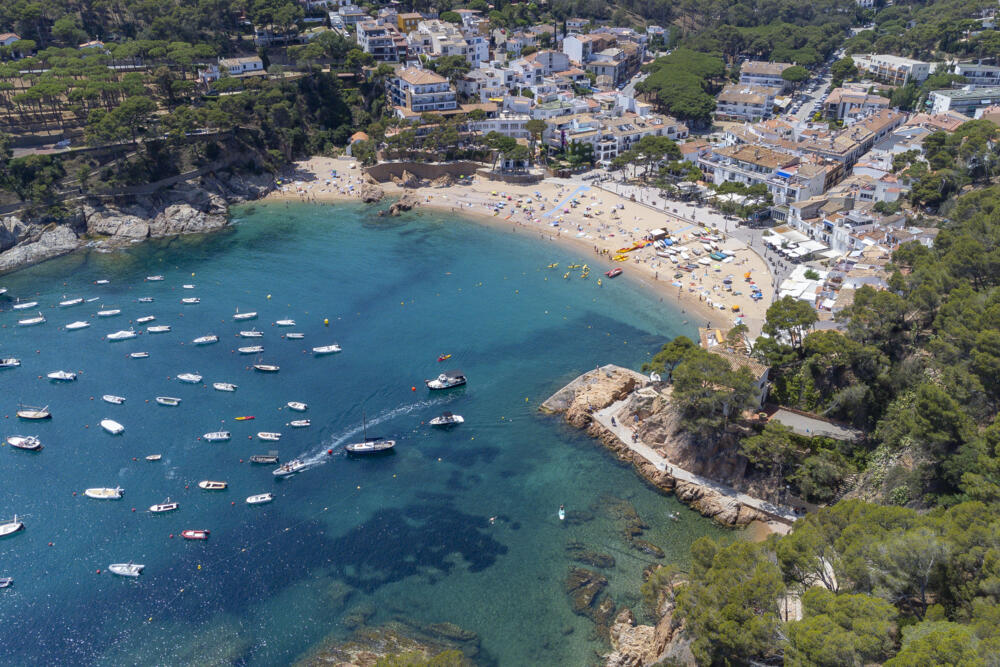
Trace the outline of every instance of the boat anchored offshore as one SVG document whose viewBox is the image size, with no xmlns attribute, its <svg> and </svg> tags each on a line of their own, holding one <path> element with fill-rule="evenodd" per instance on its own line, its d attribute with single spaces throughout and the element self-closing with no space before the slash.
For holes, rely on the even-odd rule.
<svg viewBox="0 0 1000 667">
<path fill-rule="evenodd" d="M 31 326 L 39 324 L 46 322 L 46 319 L 43 314 L 39 312 L 37 317 L 23 319 L 18 321 L 18 326 Z"/>
<path fill-rule="evenodd" d="M 156 281 L 163 281 L 165 276 L 161 275 L 151 275 L 153 276 L 148 276 L 147 275 L 146 280 L 151 282 Z"/>
<path fill-rule="evenodd" d="M 294 428 L 299 428 L 308 427 L 311 425 L 311 421 L 308 419 L 304 419 L 300 420 L 294 420 L 289 422 L 288 425 Z"/>
<path fill-rule="evenodd" d="M 280 369 L 279 365 L 262 363 L 258 362 L 258 363 L 253 364 L 253 368 L 259 372 L 270 373 L 277 373 Z"/>
<path fill-rule="evenodd" d="M 58 381 L 71 381 L 76 380 L 77 376 L 76 373 L 60 370 L 58 371 L 54 371 L 47 374 L 47 378 L 51 380 Z"/>
<path fill-rule="evenodd" d="M 129 354 L 129 357 L 135 359 L 148 358 L 150 353 L 141 351 L 139 352 L 134 352 Z"/>
<path fill-rule="evenodd" d="M 133 329 L 127 330 L 122 330 L 108 334 L 106 337 L 107 340 L 112 341 L 116 341 L 129 339 L 137 337 L 138 333 Z"/>
<path fill-rule="evenodd" d="M 121 313 L 121 309 L 107 309 L 103 310 L 100 310 L 96 313 L 98 317 L 110 317 L 118 315 Z"/>
<path fill-rule="evenodd" d="M 292 319 L 283 319 L 275 322 L 275 325 L 281 327 L 286 327 L 295 326 L 296 322 Z"/>
<path fill-rule="evenodd" d="M 28 451 L 40 451 L 44 447 L 37 436 L 21 436 L 13 435 L 7 437 L 6 441 L 11 447 Z"/>
<path fill-rule="evenodd" d="M 252 312 L 240 313 L 238 309 L 234 315 L 232 319 L 235 321 L 241 321 L 255 319 L 258 315 L 256 311 Z"/>
<path fill-rule="evenodd" d="M 100 423 L 101 427 L 109 433 L 113 435 L 119 435 L 125 430 L 123 425 L 111 419 L 103 419 Z"/>
<path fill-rule="evenodd" d="M 184 539 L 193 540 L 207 540 L 210 534 L 210 530 L 196 529 L 182 530 L 181 535 Z"/>
<path fill-rule="evenodd" d="M 150 315 L 137 318 L 135 321 L 138 324 L 144 324 L 150 322 L 155 321 L 155 316 Z"/>
<path fill-rule="evenodd" d="M 432 390 L 440 390 L 452 388 L 466 384 L 466 377 L 462 371 L 456 370 L 451 370 L 440 374 L 438 377 L 432 380 L 424 380 L 427 387 Z"/>
<path fill-rule="evenodd" d="M 95 499 L 114 500 L 121 499 L 124 492 L 122 488 L 118 487 L 114 488 L 102 487 L 96 487 L 94 488 L 89 488 L 84 491 L 84 495 L 90 498 Z"/>
<path fill-rule="evenodd" d="M 11 307 L 15 310 L 24 310 L 32 308 L 38 305 L 38 301 L 34 301 L 22 302 L 18 301 Z"/>
<path fill-rule="evenodd" d="M 114 395 L 107 394 L 102 396 L 102 400 L 108 403 L 119 405 L 124 403 L 127 400 L 123 397 Z"/>
<path fill-rule="evenodd" d="M 177 379 L 182 382 L 196 384 L 202 382 L 202 376 L 198 374 L 194 373 L 182 373 L 177 375 Z"/>
<path fill-rule="evenodd" d="M 152 513 L 163 513 L 177 510 L 179 507 L 179 503 L 172 501 L 168 498 L 163 503 L 151 505 L 148 510 Z"/>
<path fill-rule="evenodd" d="M 41 408 L 28 406 L 19 406 L 16 416 L 19 418 L 29 420 L 42 420 L 51 418 L 51 414 L 49 411 L 47 406 Z"/>
<path fill-rule="evenodd" d="M 146 331 L 151 334 L 167 333 L 171 331 L 171 327 L 168 325 L 155 325 L 147 327 Z"/>
<path fill-rule="evenodd" d="M 263 346 L 248 346 L 244 347 L 240 347 L 236 350 L 241 354 L 258 354 L 262 353 L 264 349 Z"/>
<path fill-rule="evenodd" d="M 273 452 L 265 455 L 263 454 L 253 455 L 249 458 L 249 462 L 253 464 L 275 464 L 279 463 L 279 458 L 276 452 Z"/>
<path fill-rule="evenodd" d="M 296 340 L 303 339 L 305 335 L 301 333 L 294 332 L 286 334 L 286 339 L 292 340 Z"/>
<path fill-rule="evenodd" d="M 343 351 L 342 350 L 338 343 L 325 346 L 320 346 L 312 348 L 313 353 L 317 355 L 322 355 L 335 353 Z"/>
<path fill-rule="evenodd" d="M 89 327 L 91 323 L 84 321 L 76 321 L 65 325 L 64 329 L 69 330 L 77 330 Z"/>
<path fill-rule="evenodd" d="M 150 303 L 154 302 L 154 298 L 152 297 L 139 297 L 136 302 L 143 303 Z"/>
<path fill-rule="evenodd" d="M 83 298 L 74 298 L 66 300 L 58 302 L 60 307 L 70 307 L 76 305 L 82 304 L 84 302 Z"/>
<path fill-rule="evenodd" d="M 218 336 L 213 334 L 202 336 L 197 338 L 192 341 L 193 344 L 198 345 L 206 345 L 216 343 L 219 341 Z"/>
<path fill-rule="evenodd" d="M 0 589 L 7 588 L 13 585 L 14 581 L 12 577 L 4 577 L 0 579 Z"/>
<path fill-rule="evenodd" d="M 10 368 L 19 367 L 21 364 L 20 360 L 16 358 L 0 358 L 0 369 L 5 368 Z"/>
<path fill-rule="evenodd" d="M 199 488 L 206 490 L 224 490 L 228 487 L 228 483 L 224 481 L 203 480 L 198 483 Z"/>
<path fill-rule="evenodd" d="M 153 462 L 160 461 L 162 458 L 162 454 L 151 454 L 146 456 L 145 459 L 146 461 Z"/>
<path fill-rule="evenodd" d="M 8 536 L 24 530 L 25 527 L 23 522 L 19 521 L 16 514 L 10 522 L 0 523 L 0 538 Z"/>
<path fill-rule="evenodd" d="M 182 298 L 181 301 L 182 304 L 189 305 L 200 304 L 200 298 L 196 297 L 188 297 L 186 298 Z"/>
<path fill-rule="evenodd" d="M 292 410 L 301 412 L 305 411 L 309 408 L 306 403 L 292 401 L 286 404 L 288 408 Z"/>
<path fill-rule="evenodd" d="M 110 564 L 107 569 L 112 573 L 119 576 L 134 578 L 140 576 L 145 566 L 142 564 L 135 564 L 130 562 L 128 563 L 124 563 Z"/>
<path fill-rule="evenodd" d="M 389 452 L 394 448 L 396 441 L 382 437 L 367 437 L 367 430 L 366 419 L 363 412 L 363 431 L 364 437 L 363 441 L 345 445 L 345 449 L 349 454 L 362 455 L 368 455 Z"/>
<path fill-rule="evenodd" d="M 230 383 L 221 382 L 213 383 L 213 388 L 218 391 L 235 392 L 238 387 L 237 385 Z"/>
<path fill-rule="evenodd" d="M 277 477 L 284 477 L 292 475 L 306 468 L 307 464 L 300 459 L 295 459 L 293 460 L 281 465 L 272 471 L 272 474 Z"/>
<path fill-rule="evenodd" d="M 182 399 L 180 398 L 164 396 L 159 396 L 155 398 L 155 399 L 158 404 L 166 406 L 174 407 L 180 404 Z"/>
<path fill-rule="evenodd" d="M 239 333 L 240 337 L 247 338 L 258 338 L 263 337 L 263 333 L 255 329 L 252 329 L 247 331 L 240 331 Z"/>
<path fill-rule="evenodd" d="M 230 440 L 231 436 L 230 432 L 226 431 L 218 431 L 204 434 L 203 439 L 207 441 L 212 442 L 226 441 Z"/>
<path fill-rule="evenodd" d="M 447 426 L 464 423 L 464 418 L 460 415 L 456 415 L 450 412 L 445 412 L 439 416 L 429 420 L 428 424 L 434 426 Z"/>
<path fill-rule="evenodd" d="M 250 496 L 246 498 L 246 503 L 252 505 L 270 503 L 273 499 L 273 495 L 270 493 L 263 493 Z"/>
</svg>

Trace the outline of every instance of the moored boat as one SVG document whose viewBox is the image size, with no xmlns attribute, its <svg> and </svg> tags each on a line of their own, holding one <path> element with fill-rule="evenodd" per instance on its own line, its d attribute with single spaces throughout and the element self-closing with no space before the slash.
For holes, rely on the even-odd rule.
<svg viewBox="0 0 1000 667">
<path fill-rule="evenodd" d="M 448 412 L 444 412 L 439 416 L 431 419 L 427 424 L 434 426 L 447 426 L 464 423 L 464 417 Z"/>
<path fill-rule="evenodd" d="M 12 447 L 28 451 L 40 451 L 44 447 L 37 436 L 23 436 L 13 435 L 7 437 L 6 442 Z"/>
<path fill-rule="evenodd" d="M 151 315 L 149 316 L 138 317 L 135 321 L 138 324 L 145 324 L 149 322 L 155 321 L 156 317 Z"/>
<path fill-rule="evenodd" d="M 150 353 L 141 351 L 139 352 L 134 352 L 129 354 L 129 357 L 135 359 L 148 358 Z"/>
<path fill-rule="evenodd" d="M 182 304 L 189 305 L 200 304 L 200 298 L 196 297 L 188 297 L 186 298 L 182 298 L 181 301 Z"/>
<path fill-rule="evenodd" d="M 48 406 L 43 407 L 19 406 L 16 416 L 19 418 L 29 420 L 42 420 L 51 418 L 51 414 L 48 409 Z"/>
<path fill-rule="evenodd" d="M 136 302 L 143 303 L 150 303 L 154 302 L 154 298 L 152 297 L 139 297 Z"/>
<path fill-rule="evenodd" d="M 86 321 L 76 321 L 68 324 L 63 327 L 67 330 L 76 330 L 86 328 L 90 326 L 90 323 Z"/>
<path fill-rule="evenodd" d="M 110 283 L 111 282 L 107 279 L 97 279 L 94 284 L 101 285 L 106 285 Z"/>
<path fill-rule="evenodd" d="M 89 488 L 84 491 L 84 495 L 94 499 L 114 500 L 121 499 L 124 492 L 122 488 L 118 487 L 114 488 L 106 487 L 96 487 L 92 488 Z"/>
<path fill-rule="evenodd" d="M 224 490 L 228 487 L 228 483 L 224 481 L 203 480 L 198 483 L 199 488 L 206 490 Z"/>
<path fill-rule="evenodd" d="M 180 404 L 182 400 L 181 398 L 172 397 L 164 396 L 157 396 L 155 399 L 156 402 L 161 405 L 174 407 Z"/>
<path fill-rule="evenodd" d="M 238 308 L 232 319 L 235 321 L 241 321 L 254 319 L 258 316 L 257 312 L 250 312 L 240 313 Z"/>
<path fill-rule="evenodd" d="M 0 589 L 7 588 L 14 584 L 14 580 L 12 577 L 2 577 L 0 580 Z"/>
<path fill-rule="evenodd" d="M 274 364 L 258 363 L 253 364 L 253 368 L 259 372 L 272 373 L 278 372 L 281 368 L 277 365 Z"/>
<path fill-rule="evenodd" d="M 35 301 L 21 302 L 19 300 L 11 307 L 15 310 L 25 310 L 37 306 L 39 302 Z"/>
<path fill-rule="evenodd" d="M 296 411 L 302 412 L 308 410 L 308 405 L 304 403 L 300 402 L 291 401 L 286 404 L 289 409 Z"/>
<path fill-rule="evenodd" d="M 183 284 L 182 287 L 184 289 L 194 289 L 196 285 L 192 284 Z"/>
<path fill-rule="evenodd" d="M 185 383 L 189 383 L 196 384 L 202 382 L 202 376 L 198 374 L 194 373 L 181 373 L 176 376 L 178 380 Z"/>
<path fill-rule="evenodd" d="M 107 340 L 112 341 L 126 340 L 127 339 L 135 338 L 138 334 L 135 330 L 130 328 L 129 330 L 122 330 L 108 334 L 106 337 Z"/>
<path fill-rule="evenodd" d="M 466 384 L 466 377 L 462 371 L 456 370 L 442 372 L 437 378 L 430 380 L 425 380 L 426 386 L 432 390 L 440 390 L 452 388 Z"/>
<path fill-rule="evenodd" d="M 215 442 L 226 441 L 230 440 L 231 436 L 230 432 L 226 431 L 217 431 L 215 432 L 206 433 L 202 436 L 204 440 L 211 442 Z"/>
<path fill-rule="evenodd" d="M 279 463 L 279 458 L 276 453 L 266 454 L 266 455 L 261 454 L 249 456 L 249 462 L 253 464 L 275 464 Z"/>
<path fill-rule="evenodd" d="M 229 392 L 234 392 L 238 387 L 237 385 L 230 383 L 220 382 L 213 383 L 214 390 Z"/>
<path fill-rule="evenodd" d="M 58 302 L 60 307 L 68 307 L 81 304 L 84 302 L 83 298 L 73 298 L 75 299 L 70 299 Z"/>
<path fill-rule="evenodd" d="M 287 425 L 294 428 L 299 428 L 308 427 L 311 425 L 311 421 L 308 419 L 304 419 L 300 420 L 296 420 L 290 421 Z"/>
<path fill-rule="evenodd" d="M 286 327 L 295 326 L 296 322 L 292 319 L 283 319 L 275 322 L 275 325 L 281 327 Z"/>
<path fill-rule="evenodd" d="M 147 327 L 146 332 L 153 334 L 162 333 L 166 333 L 171 331 L 171 327 L 168 325 L 156 325 Z"/>
<path fill-rule="evenodd" d="M 130 562 L 128 563 L 124 563 L 110 564 L 107 569 L 112 573 L 119 576 L 134 578 L 140 576 L 145 566 L 142 564 L 135 564 Z"/>
<path fill-rule="evenodd" d="M 306 468 L 307 464 L 300 459 L 295 459 L 279 466 L 272 471 L 272 474 L 277 477 L 284 477 L 292 475 Z"/>
<path fill-rule="evenodd" d="M 286 339 L 293 340 L 298 340 L 304 338 L 304 333 L 292 332 L 294 333 L 289 333 L 285 335 Z"/>
<path fill-rule="evenodd" d="M 196 345 L 206 345 L 216 343 L 219 341 L 218 336 L 213 334 L 202 336 L 193 340 L 192 343 Z"/>
<path fill-rule="evenodd" d="M 31 326 L 39 324 L 46 322 L 46 319 L 40 311 L 36 317 L 23 319 L 18 321 L 18 325 L 23 326 Z"/>
<path fill-rule="evenodd" d="M 114 395 L 107 394 L 102 396 L 102 400 L 108 403 L 119 405 L 124 403 L 126 401 L 125 397 L 118 396 Z"/>
<path fill-rule="evenodd" d="M 320 346 L 312 348 L 313 353 L 317 355 L 321 355 L 335 353 L 343 351 L 339 344 L 330 344 L 332 345 Z"/>
<path fill-rule="evenodd" d="M 161 275 L 151 275 L 153 276 L 148 276 L 144 279 L 151 282 L 155 281 L 163 281 L 165 276 Z"/>
<path fill-rule="evenodd" d="M 263 493 L 250 496 L 246 498 L 246 503 L 252 505 L 270 503 L 273 499 L 273 495 L 270 493 Z"/>
<path fill-rule="evenodd" d="M 125 430 L 123 425 L 111 419 L 104 419 L 100 421 L 100 425 L 104 430 L 113 435 L 119 435 Z"/>
<path fill-rule="evenodd" d="M 196 529 L 186 529 L 181 532 L 181 536 L 185 539 L 192 540 L 207 540 L 210 534 L 210 530 Z"/>
<path fill-rule="evenodd" d="M 262 440 L 269 441 L 276 441 L 280 440 L 281 433 L 277 432 L 258 432 L 257 437 Z"/>
<path fill-rule="evenodd" d="M 20 360 L 16 358 L 0 358 L 0 368 L 12 368 L 20 366 L 21 364 Z"/>
<path fill-rule="evenodd" d="M 0 523 L 0 538 L 8 536 L 24 530 L 25 526 L 18 518 L 15 514 L 13 519 L 8 522 Z"/>
<path fill-rule="evenodd" d="M 145 456 L 145 460 L 150 462 L 154 462 L 159 461 L 162 459 L 162 454 L 156 453 L 158 454 L 152 454 Z"/>
<path fill-rule="evenodd" d="M 58 381 L 72 381 L 77 379 L 77 374 L 69 371 L 57 370 L 59 371 L 54 371 L 47 374 L 47 378 L 51 380 Z"/>
<path fill-rule="evenodd" d="M 263 336 L 263 332 L 261 332 L 253 328 L 251 330 L 241 331 L 239 333 L 240 336 L 244 338 L 258 338 Z"/>
<path fill-rule="evenodd" d="M 118 315 L 122 312 L 120 309 L 104 309 L 97 312 L 97 317 L 110 317 Z"/>
<path fill-rule="evenodd" d="M 240 347 L 236 350 L 241 354 L 258 354 L 262 353 L 264 349 L 263 346 L 248 346 L 244 347 Z"/>
<path fill-rule="evenodd" d="M 149 507 L 149 511 L 152 513 L 163 513 L 177 510 L 179 507 L 179 503 L 175 501 L 171 501 L 169 497 L 162 503 L 155 504 Z"/>
</svg>

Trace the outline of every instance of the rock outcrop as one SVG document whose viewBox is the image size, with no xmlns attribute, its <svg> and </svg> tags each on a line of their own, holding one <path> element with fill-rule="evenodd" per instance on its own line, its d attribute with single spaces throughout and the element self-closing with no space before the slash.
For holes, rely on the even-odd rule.
<svg viewBox="0 0 1000 667">
<path fill-rule="evenodd" d="M 607 365 L 581 375 L 544 402 L 541 407 L 542 411 L 548 413 L 564 413 L 566 421 L 577 428 L 586 428 L 592 422 L 591 412 L 602 409 L 627 396 L 644 381 L 645 377 L 641 374 L 619 366 Z"/>
<path fill-rule="evenodd" d="M 606 658 L 605 667 L 645 667 L 657 664 L 681 665 L 694 667 L 696 663 L 690 649 L 691 641 L 673 621 L 673 605 L 664 601 L 659 610 L 659 620 L 655 626 L 645 625 L 638 625 L 631 611 L 625 608 L 617 615 L 610 628 L 609 636 L 613 651 Z"/>
<path fill-rule="evenodd" d="M 430 183 L 430 187 L 438 188 L 449 187 L 455 183 L 455 179 L 449 174 L 444 175 L 432 180 Z"/>
<path fill-rule="evenodd" d="M 582 568 L 574 567 L 570 569 L 565 584 L 565 589 L 570 598 L 573 611 L 592 620 L 596 625 L 599 634 L 606 635 L 616 606 L 610 596 L 601 595 L 609 582 L 602 574 Z"/>
<path fill-rule="evenodd" d="M 10 271 L 68 253 L 80 247 L 81 243 L 71 228 L 66 226 L 53 226 L 42 231 L 35 241 L 20 244 L 0 254 L 0 273 Z"/>
<path fill-rule="evenodd" d="M 362 201 L 366 203 L 375 203 L 381 200 L 384 196 L 384 190 L 379 185 L 365 182 L 359 187 L 359 195 Z"/>
<path fill-rule="evenodd" d="M 418 195 L 406 191 L 400 198 L 400 199 L 393 203 L 388 210 L 388 214 L 391 216 L 398 216 L 401 212 L 410 210 L 420 204 L 422 200 Z"/>
<path fill-rule="evenodd" d="M 426 660 L 443 654 L 448 657 L 442 664 L 473 664 L 466 658 L 478 654 L 478 636 L 450 623 L 416 626 L 394 621 L 381 626 L 358 628 L 347 642 L 339 638 L 335 634 L 314 647 L 294 663 L 296 667 L 373 667 L 389 658 L 403 655 L 419 657 Z"/>
<path fill-rule="evenodd" d="M 402 173 L 399 177 L 392 177 L 392 181 L 398 186 L 406 188 L 419 188 L 424 184 L 422 179 L 407 170 L 404 169 Z"/>
<path fill-rule="evenodd" d="M 18 216 L 7 216 L 0 219 L 0 251 L 6 250 L 28 239 L 32 230 L 30 226 L 22 221 Z"/>
</svg>

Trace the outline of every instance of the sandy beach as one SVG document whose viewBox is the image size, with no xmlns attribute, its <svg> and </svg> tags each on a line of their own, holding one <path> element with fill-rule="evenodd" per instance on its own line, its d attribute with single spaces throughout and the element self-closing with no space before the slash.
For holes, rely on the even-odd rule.
<svg viewBox="0 0 1000 667">
<path fill-rule="evenodd" d="M 505 227 L 516 233 L 537 233 L 542 240 L 567 244 L 583 253 L 574 262 L 591 265 L 590 280 L 609 281 L 604 272 L 620 266 L 624 276 L 658 292 L 662 301 L 676 304 L 692 325 L 728 328 L 739 318 L 749 327 L 751 339 L 759 334 L 773 296 L 772 277 L 764 259 L 747 245 L 717 229 L 707 229 L 696 211 L 694 221 L 666 214 L 589 184 L 563 179 L 548 179 L 530 186 L 518 186 L 476 178 L 470 183 L 460 183 L 447 187 L 427 187 L 407 190 L 421 198 L 421 206 L 455 213 Z M 319 202 L 358 201 L 365 174 L 352 158 L 315 157 L 295 163 L 286 180 L 268 196 L 269 200 Z M 669 258 L 659 257 L 652 246 L 628 252 L 626 261 L 613 261 L 618 249 L 627 248 L 644 238 L 652 229 L 662 229 L 681 241 L 681 247 L 699 268 L 691 272 L 682 271 Z M 700 238 L 707 232 L 719 237 L 718 246 L 733 257 L 724 263 L 707 259 L 707 249 Z M 389 197 L 400 196 L 405 190 L 391 183 L 379 184 Z M 746 275 L 764 296 L 756 302 L 750 298 L 751 285 Z M 575 276 L 582 270 L 559 267 L 552 270 Z M 731 292 L 724 281 L 730 279 Z"/>
</svg>

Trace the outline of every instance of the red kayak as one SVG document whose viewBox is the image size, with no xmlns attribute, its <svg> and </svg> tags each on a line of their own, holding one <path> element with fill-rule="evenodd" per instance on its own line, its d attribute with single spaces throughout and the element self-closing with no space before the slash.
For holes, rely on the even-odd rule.
<svg viewBox="0 0 1000 667">
<path fill-rule="evenodd" d="M 210 530 L 185 530 L 180 534 L 183 538 L 191 540 L 207 540 L 210 534 Z"/>
<path fill-rule="evenodd" d="M 620 268 L 614 268 L 610 270 L 604 274 L 609 278 L 613 278 L 618 276 L 622 274 L 623 270 Z"/>
</svg>

